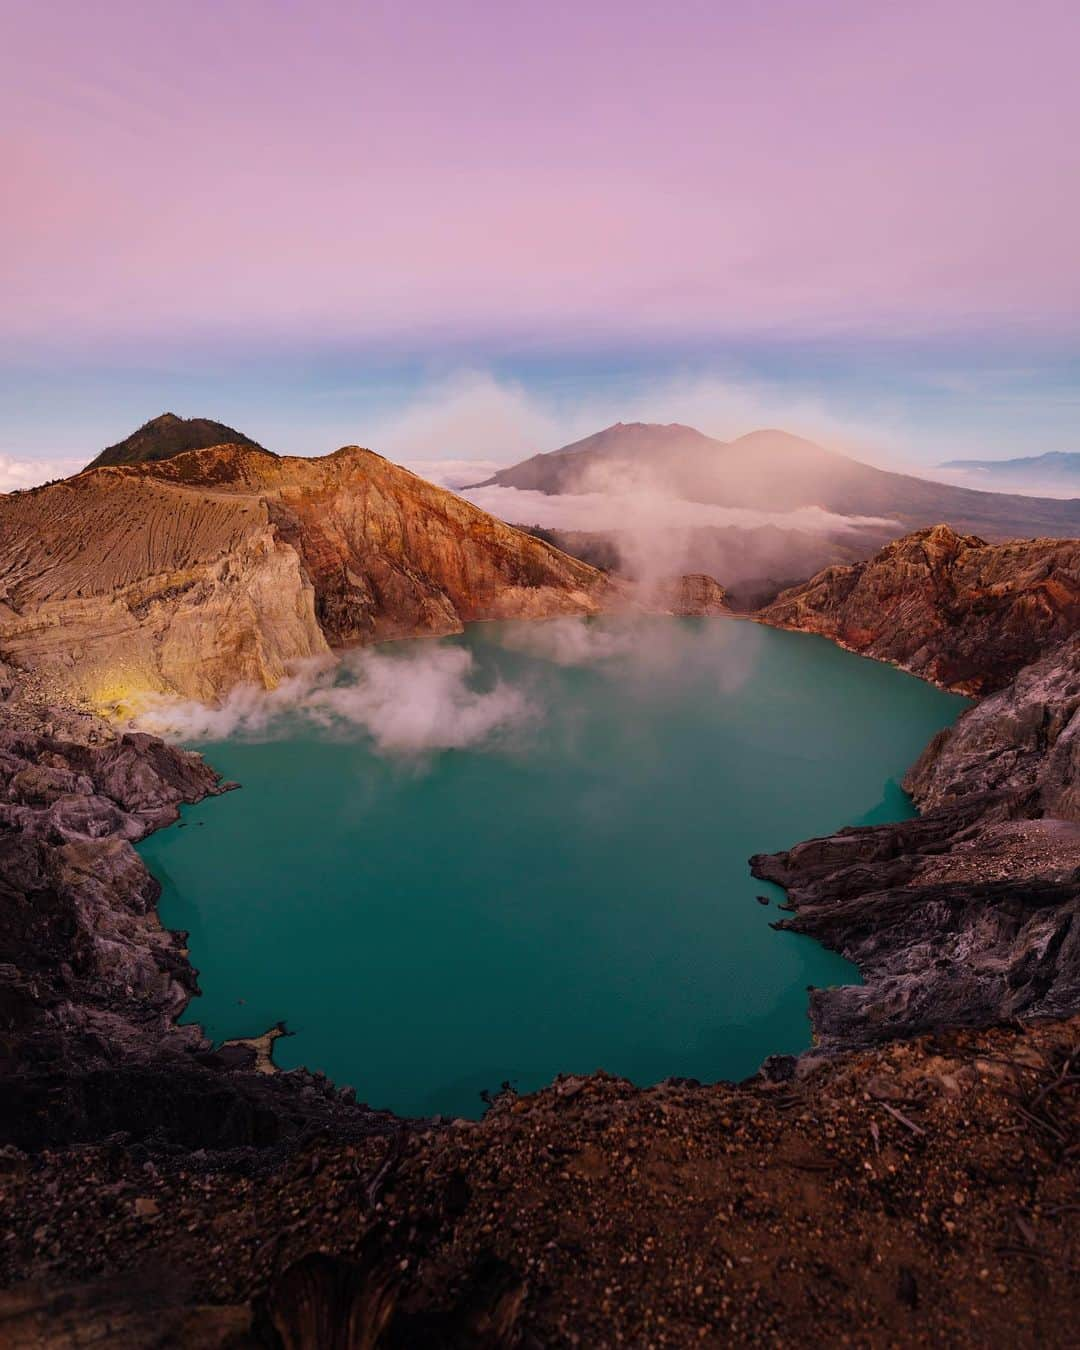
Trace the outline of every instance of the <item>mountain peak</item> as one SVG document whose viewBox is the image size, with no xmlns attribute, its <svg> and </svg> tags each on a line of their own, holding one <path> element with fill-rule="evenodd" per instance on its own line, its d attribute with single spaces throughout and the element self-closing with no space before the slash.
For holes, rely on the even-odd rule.
<svg viewBox="0 0 1080 1350">
<path fill-rule="evenodd" d="M 223 444 L 235 444 L 268 453 L 262 446 L 244 434 L 224 424 L 204 418 L 183 418 L 167 410 L 145 423 L 127 438 L 105 449 L 87 465 L 85 471 L 107 466 L 128 465 L 164 460 L 192 450 L 200 450 Z"/>
</svg>

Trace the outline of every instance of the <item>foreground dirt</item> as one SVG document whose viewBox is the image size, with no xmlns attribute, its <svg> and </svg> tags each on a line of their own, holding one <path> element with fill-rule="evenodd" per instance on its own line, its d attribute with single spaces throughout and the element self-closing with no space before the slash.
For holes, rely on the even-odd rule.
<svg viewBox="0 0 1080 1350">
<path fill-rule="evenodd" d="M 1019 1029 L 950 1033 L 800 1068 L 800 1079 L 708 1087 L 672 1082 L 644 1092 L 611 1077 L 567 1078 L 533 1097 L 501 1096 L 484 1120 L 346 1145 L 317 1141 L 274 1169 L 249 1175 L 204 1169 L 197 1154 L 174 1165 L 114 1145 L 29 1156 L 7 1150 L 0 1190 L 3 1216 L 0 1340 L 11 1345 L 515 1346 L 860 1345 L 1075 1345 L 1080 1261 L 1080 1019 Z M 774 1066 L 780 1080 L 794 1061 Z"/>
</svg>

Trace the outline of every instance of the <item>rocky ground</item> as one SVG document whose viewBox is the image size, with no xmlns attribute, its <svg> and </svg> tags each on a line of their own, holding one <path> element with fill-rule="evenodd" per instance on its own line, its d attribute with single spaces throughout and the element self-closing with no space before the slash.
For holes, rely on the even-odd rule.
<svg viewBox="0 0 1080 1350">
<path fill-rule="evenodd" d="M 29 1156 L 9 1149 L 1 1160 L 0 1272 L 12 1291 L 0 1297 L 0 1340 L 26 1346 L 410 1347 L 788 1345 L 1062 1346 L 1074 1343 L 1080 1216 L 1080 1020 L 993 1031 L 949 1033 L 811 1065 L 780 1061 L 768 1078 L 739 1087 L 672 1082 L 644 1091 L 609 1077 L 568 1078 L 531 1097 L 502 1096 L 484 1120 L 388 1138 L 314 1141 L 271 1169 L 209 1169 L 201 1156 L 163 1162 L 114 1143 Z"/>
</svg>

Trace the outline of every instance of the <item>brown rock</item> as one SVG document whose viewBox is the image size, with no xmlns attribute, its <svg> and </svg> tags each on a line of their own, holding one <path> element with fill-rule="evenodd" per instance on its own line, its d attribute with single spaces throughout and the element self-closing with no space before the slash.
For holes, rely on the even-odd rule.
<svg viewBox="0 0 1080 1350">
<path fill-rule="evenodd" d="M 711 616 L 732 613 L 726 590 L 711 576 L 701 573 L 692 573 L 675 578 L 659 587 L 657 604 L 677 617 Z"/>
<path fill-rule="evenodd" d="M 331 645 L 459 631 L 466 621 L 597 612 L 619 593 L 604 575 L 369 451 L 350 447 L 319 459 L 281 458 L 251 447 L 233 445 L 189 452 L 164 461 L 96 470 L 33 491 L 0 497 L 0 645 L 4 658 L 49 680 L 54 693 L 83 696 L 97 706 L 117 706 L 155 690 L 211 701 L 239 682 L 274 687 L 294 660 L 327 655 Z"/>
<path fill-rule="evenodd" d="M 858 652 L 893 662 L 924 678 L 961 692 L 986 693 L 1002 687 L 1024 666 L 1080 626 L 1080 541 L 1036 539 L 989 545 L 973 535 L 959 535 L 945 524 L 897 539 L 865 562 L 827 568 L 805 584 L 786 591 L 757 614 L 760 620 L 774 626 L 823 634 Z"/>
</svg>

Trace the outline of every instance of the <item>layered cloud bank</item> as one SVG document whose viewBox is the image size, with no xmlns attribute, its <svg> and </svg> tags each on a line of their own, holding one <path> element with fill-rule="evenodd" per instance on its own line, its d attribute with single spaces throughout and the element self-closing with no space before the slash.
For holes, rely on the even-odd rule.
<svg viewBox="0 0 1080 1350">
<path fill-rule="evenodd" d="M 615 488 L 611 491 L 550 495 L 540 492 L 493 485 L 464 491 L 460 494 L 477 506 L 506 521 L 552 529 L 605 532 L 706 528 L 754 529 L 768 526 L 781 529 L 825 533 L 871 527 L 888 528 L 898 523 L 885 517 L 839 515 L 814 505 L 784 512 L 700 503 L 665 494 L 657 488 Z"/>
</svg>

